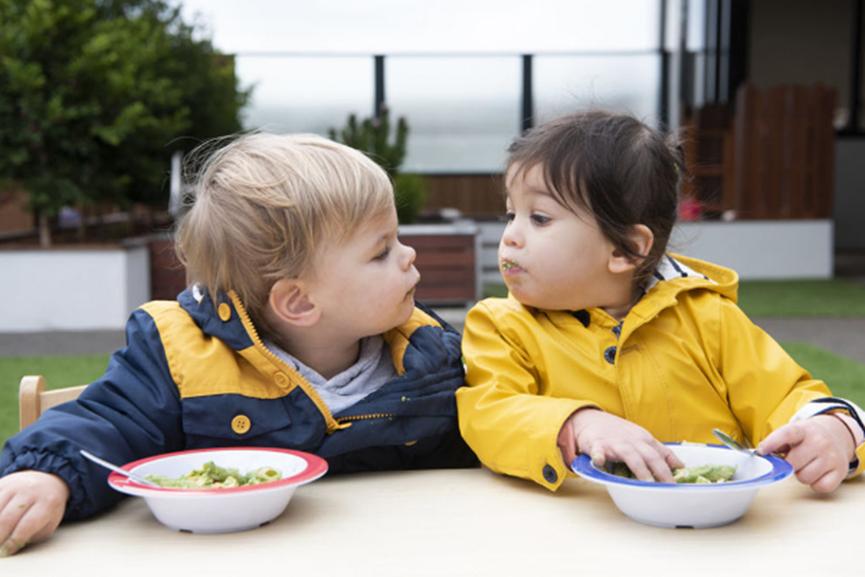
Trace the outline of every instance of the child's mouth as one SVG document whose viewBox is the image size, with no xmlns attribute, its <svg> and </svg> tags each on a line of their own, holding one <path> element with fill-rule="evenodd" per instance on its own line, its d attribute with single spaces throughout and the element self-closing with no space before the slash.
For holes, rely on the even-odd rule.
<svg viewBox="0 0 865 577">
<path fill-rule="evenodd" d="M 524 272 L 524 269 L 517 263 L 513 261 L 505 259 L 501 259 L 500 268 L 503 274 L 508 275 L 516 274 L 520 272 Z"/>
</svg>

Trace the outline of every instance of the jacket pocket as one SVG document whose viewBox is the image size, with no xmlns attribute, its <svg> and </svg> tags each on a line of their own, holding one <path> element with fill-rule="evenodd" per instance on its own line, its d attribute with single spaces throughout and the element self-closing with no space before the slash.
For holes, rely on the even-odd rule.
<svg viewBox="0 0 865 577">
<path fill-rule="evenodd" d="M 291 427 L 292 420 L 284 404 L 274 399 L 255 399 L 238 395 L 216 395 L 183 399 L 182 411 L 184 432 L 190 445 L 236 444 L 259 438 Z M 214 439 L 218 443 L 208 442 L 204 439 Z"/>
</svg>

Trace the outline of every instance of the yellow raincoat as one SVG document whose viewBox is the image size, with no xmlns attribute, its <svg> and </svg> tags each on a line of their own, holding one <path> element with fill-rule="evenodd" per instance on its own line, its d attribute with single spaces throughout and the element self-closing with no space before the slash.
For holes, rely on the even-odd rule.
<svg viewBox="0 0 865 577">
<path fill-rule="evenodd" d="M 800 407 L 815 399 L 832 395 L 825 383 L 811 378 L 775 341 L 746 317 L 736 304 L 738 277 L 734 270 L 678 255 L 668 262 L 691 272 L 672 275 L 654 285 L 620 323 L 600 308 L 577 312 L 546 311 L 524 306 L 512 298 L 482 300 L 467 315 L 462 345 L 469 386 L 457 390 L 458 416 L 462 435 L 484 464 L 496 472 L 530 479 L 554 491 L 570 472 L 557 445 L 557 437 L 568 416 L 581 407 L 594 406 L 642 426 L 661 441 L 716 442 L 710 431 L 716 426 L 739 440 L 756 444 L 774 430 L 787 423 Z M 856 449 L 861 471 L 865 458 L 865 444 Z"/>
</svg>

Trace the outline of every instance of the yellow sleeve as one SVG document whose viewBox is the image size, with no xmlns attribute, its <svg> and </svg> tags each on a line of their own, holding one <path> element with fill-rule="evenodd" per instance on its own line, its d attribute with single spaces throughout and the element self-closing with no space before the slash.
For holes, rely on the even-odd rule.
<svg viewBox="0 0 865 577">
<path fill-rule="evenodd" d="M 728 402 L 745 434 L 754 446 L 775 430 L 788 423 L 798 409 L 814 399 L 831 396 L 831 392 L 823 381 L 815 379 L 792 359 L 775 340 L 750 321 L 737 305 L 730 300 L 721 298 L 720 302 L 718 358 L 716 364 L 727 387 Z"/>
<path fill-rule="evenodd" d="M 573 412 L 592 403 L 585 401 L 541 395 L 534 361 L 527 353 L 514 327 L 503 330 L 508 325 L 507 314 L 496 314 L 482 301 L 467 314 L 462 345 L 467 371 L 467 386 L 456 390 L 460 430 L 465 440 L 478 456 L 482 463 L 493 471 L 532 480 L 552 490 L 559 487 L 570 470 L 565 464 L 557 444 L 557 438 L 561 427 Z"/>
</svg>

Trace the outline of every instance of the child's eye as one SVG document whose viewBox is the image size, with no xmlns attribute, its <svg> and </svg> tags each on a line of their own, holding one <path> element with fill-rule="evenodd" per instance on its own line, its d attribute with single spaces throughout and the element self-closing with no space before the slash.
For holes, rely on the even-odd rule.
<svg viewBox="0 0 865 577">
<path fill-rule="evenodd" d="M 373 260 L 378 261 L 380 261 L 385 260 L 388 256 L 391 250 L 391 246 L 386 246 L 382 251 L 373 258 Z"/>
<path fill-rule="evenodd" d="M 530 218 L 535 224 L 542 225 L 548 224 L 551 220 L 551 218 L 545 215 L 537 213 L 533 213 Z"/>
<path fill-rule="evenodd" d="M 514 220 L 515 216 L 514 212 L 510 211 L 506 212 L 503 218 L 504 221 L 508 223 L 512 222 Z"/>
</svg>

